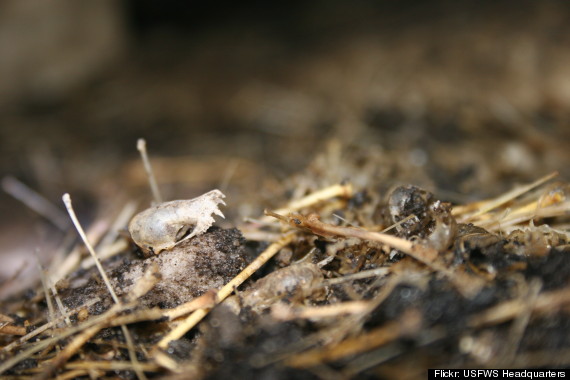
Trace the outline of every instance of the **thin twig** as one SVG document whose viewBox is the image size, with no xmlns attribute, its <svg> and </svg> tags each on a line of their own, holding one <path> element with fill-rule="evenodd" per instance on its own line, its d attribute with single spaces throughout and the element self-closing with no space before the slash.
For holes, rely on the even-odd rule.
<svg viewBox="0 0 570 380">
<path fill-rule="evenodd" d="M 399 221 L 387 227 L 381 231 L 379 232 L 381 233 L 385 233 L 403 224 L 409 220 L 413 218 L 417 218 L 415 214 L 411 214 Z"/>
<path fill-rule="evenodd" d="M 68 212 L 72 221 L 84 243 L 92 257 L 99 272 L 105 284 L 115 303 L 120 304 L 120 301 L 116 294 L 110 281 L 99 260 L 98 259 L 93 247 L 89 241 L 83 229 L 80 224 L 76 215 L 73 208 L 70 196 L 68 193 L 65 193 L 62 198 Z"/>
<path fill-rule="evenodd" d="M 50 284 L 50 289 L 52 293 L 57 305 L 61 315 L 64 317 L 64 320 L 67 326 L 71 326 L 71 320 L 70 320 L 68 312 L 59 295 L 56 288 L 53 284 Z"/>
<path fill-rule="evenodd" d="M 514 318 L 524 312 L 529 304 L 524 300 L 519 298 L 512 300 L 506 301 L 491 307 L 469 319 L 468 325 L 472 327 L 477 327 L 502 323 Z M 552 312 L 565 305 L 570 304 L 570 288 L 561 288 L 563 289 L 541 293 L 532 305 L 532 312 L 541 314 Z"/>
<path fill-rule="evenodd" d="M 409 311 L 398 320 L 389 322 L 382 326 L 372 330 L 354 338 L 349 338 L 337 344 L 319 348 L 297 354 L 289 358 L 285 363 L 290 366 L 300 368 L 305 368 L 321 364 L 323 362 L 328 362 L 361 353 L 388 343 L 404 335 L 413 333 L 419 329 L 421 325 L 421 318 L 418 312 Z"/>
<path fill-rule="evenodd" d="M 55 311 L 51 297 L 49 293 L 50 293 L 48 284 L 48 280 L 42 265 L 40 261 L 36 249 L 35 256 L 36 260 L 38 269 L 40 274 L 40 277 L 45 296 L 48 309 L 49 321 L 55 320 Z M 67 318 L 67 315 L 64 317 Z"/>
<path fill-rule="evenodd" d="M 137 148 L 141 155 L 143 163 L 149 182 L 155 203 L 162 203 L 163 199 L 159 190 L 156 179 L 153 172 L 148 156 L 146 147 L 146 143 L 145 139 L 141 138 L 137 140 Z"/>
<path fill-rule="evenodd" d="M 555 204 L 529 212 L 518 212 L 518 210 L 511 211 L 508 215 L 503 218 L 497 218 L 476 222 L 477 225 L 491 231 L 496 231 L 534 219 L 554 217 L 566 215 L 570 213 L 570 202 L 566 201 L 559 204 Z"/>
<path fill-rule="evenodd" d="M 15 348 L 36 336 L 53 327 L 59 323 L 64 319 L 64 316 L 59 316 L 53 320 L 46 323 L 40 326 L 24 336 L 17 340 L 2 348 L 1 350 L 7 352 L 11 352 Z M 89 307 L 100 301 L 100 298 L 95 298 L 76 308 L 69 313 L 74 314 L 83 308 Z"/>
<path fill-rule="evenodd" d="M 178 306 L 176 308 L 164 310 L 162 311 L 162 315 L 170 319 L 168 320 L 173 320 L 201 308 L 208 308 L 214 306 L 216 302 L 216 297 L 217 295 L 215 291 L 209 291 L 201 296 Z"/>
<path fill-rule="evenodd" d="M 211 308 L 216 304 L 215 299 L 215 292 L 208 292 L 203 295 L 175 308 L 165 310 L 157 308 L 149 309 L 145 309 L 134 311 L 130 314 L 115 317 L 108 322 L 108 326 L 118 326 L 147 321 L 158 320 L 166 320 L 170 321 L 199 309 L 204 308 Z"/>
<path fill-rule="evenodd" d="M 336 278 L 327 279 L 323 281 L 323 286 L 333 285 L 345 282 L 350 281 L 372 277 L 382 277 L 387 276 L 390 272 L 390 268 L 386 267 L 382 267 L 380 268 L 372 269 L 363 271 L 348 275 Z"/>
<path fill-rule="evenodd" d="M 288 214 L 321 202 L 328 199 L 336 197 L 350 198 L 354 191 L 353 186 L 349 183 L 345 184 L 336 184 L 312 193 L 300 199 L 291 201 L 287 206 L 273 211 L 278 214 Z M 271 217 L 267 216 L 261 217 L 261 221 L 265 222 L 272 221 Z"/>
<path fill-rule="evenodd" d="M 271 316 L 278 320 L 285 321 L 297 319 L 312 319 L 312 320 L 325 318 L 336 317 L 340 315 L 351 314 L 358 314 L 370 312 L 370 302 L 366 301 L 348 301 L 335 304 L 320 306 L 296 308 L 284 303 L 275 304 L 271 309 Z"/>
<path fill-rule="evenodd" d="M 26 328 L 21 326 L 18 326 L 10 325 L 10 322 L 0 322 L 0 334 L 11 335 L 25 335 L 26 333 Z"/>
<path fill-rule="evenodd" d="M 553 172 L 531 183 L 514 189 L 508 192 L 503 194 L 496 198 L 488 201 L 477 202 L 477 211 L 470 215 L 465 216 L 462 220 L 471 220 L 476 218 L 497 208 L 527 192 L 543 184 L 558 175 L 558 172 Z M 453 214 L 457 215 L 466 211 L 472 206 L 468 205 L 466 206 L 453 208 Z"/>
<path fill-rule="evenodd" d="M 67 192 L 62 198 L 74 225 L 92 257 L 102 277 L 105 284 L 115 303 L 120 307 L 121 302 L 117 296 L 93 248 L 83 230 L 77 218 L 72 206 L 70 195 Z M 138 378 L 143 380 L 147 378 L 137 365 L 138 361 L 132 342 L 132 338 L 126 326 L 122 325 L 121 327 L 129 348 L 128 350 L 130 359 L 133 363 L 134 368 Z"/>
<path fill-rule="evenodd" d="M 0 313 L 0 322 L 15 322 L 13 318 L 7 315 Z"/>
<path fill-rule="evenodd" d="M 86 360 L 79 362 L 69 363 L 65 365 L 65 369 L 97 369 L 107 371 L 121 371 L 128 370 L 132 369 L 132 365 L 130 362 L 118 361 L 92 361 Z M 160 367 L 153 363 L 140 363 L 141 368 L 148 372 L 157 371 Z"/>
<path fill-rule="evenodd" d="M 2 187 L 4 191 L 23 203 L 29 208 L 45 218 L 61 230 L 64 231 L 69 227 L 69 221 L 62 211 L 44 197 L 21 182 L 15 178 L 10 176 L 2 178 Z"/>
</svg>

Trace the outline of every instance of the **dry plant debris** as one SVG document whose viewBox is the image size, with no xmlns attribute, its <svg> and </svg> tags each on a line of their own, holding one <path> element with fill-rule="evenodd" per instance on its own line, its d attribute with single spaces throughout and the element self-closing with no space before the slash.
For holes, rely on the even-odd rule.
<svg viewBox="0 0 570 380">
<path fill-rule="evenodd" d="M 334 158 L 330 151 L 318 157 L 307 173 L 284 183 L 295 199 L 231 230 L 199 225 L 191 232 L 197 220 L 174 220 L 173 233 L 163 238 L 169 243 L 154 250 L 158 255 L 146 255 L 153 244 L 143 245 L 143 252 L 119 233 L 92 248 L 85 233 L 81 233 L 93 257 L 81 256 L 79 247 L 72 249 L 66 269 L 44 275 L 44 286 L 5 301 L 0 312 L 0 373 L 7 378 L 27 378 L 56 375 L 60 378 L 178 378 L 348 378 L 362 375 L 407 378 L 424 377 L 426 369 L 440 366 L 460 368 L 570 366 L 570 273 L 568 217 L 570 212 L 569 183 L 553 182 L 556 172 L 490 200 L 454 205 L 413 184 L 397 186 L 384 191 L 373 174 L 375 162 L 357 168 L 348 155 L 332 168 L 329 164 Z M 357 183 L 332 183 L 328 180 L 352 169 Z M 110 250 L 120 242 L 119 249 L 100 264 L 94 253 Z M 208 217 L 217 210 L 218 196 L 207 210 Z"/>
</svg>

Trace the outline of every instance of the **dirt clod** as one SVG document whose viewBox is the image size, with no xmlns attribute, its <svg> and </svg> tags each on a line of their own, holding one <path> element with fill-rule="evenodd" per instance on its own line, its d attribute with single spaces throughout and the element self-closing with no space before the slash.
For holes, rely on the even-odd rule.
<svg viewBox="0 0 570 380">
<path fill-rule="evenodd" d="M 246 257 L 243 237 L 237 229 L 224 230 L 213 226 L 207 233 L 181 243 L 171 250 L 143 259 L 130 259 L 107 274 L 118 296 L 126 296 L 131 290 L 134 285 L 143 275 L 146 269 L 155 263 L 158 267 L 161 279 L 145 296 L 140 299 L 142 305 L 149 307 L 171 308 L 200 296 L 210 289 L 219 289 L 246 266 Z M 90 309 L 90 313 L 100 314 L 111 305 L 111 300 L 105 287 L 98 279 L 98 274 L 92 272 L 93 279 L 85 286 L 78 288 L 70 288 L 62 293 L 65 302 L 70 306 L 80 305 L 95 297 L 99 297 L 103 300 Z"/>
</svg>

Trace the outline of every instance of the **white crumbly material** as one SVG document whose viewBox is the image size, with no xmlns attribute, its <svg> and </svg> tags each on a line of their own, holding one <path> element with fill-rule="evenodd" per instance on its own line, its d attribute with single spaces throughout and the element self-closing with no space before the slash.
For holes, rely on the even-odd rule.
<svg viewBox="0 0 570 380">
<path fill-rule="evenodd" d="M 114 269 L 108 269 L 108 276 L 115 291 L 119 297 L 128 297 L 150 267 L 156 267 L 158 271 L 158 283 L 137 301 L 141 306 L 150 307 L 171 308 L 193 299 L 212 289 L 220 289 L 246 267 L 249 257 L 242 234 L 236 229 L 211 228 L 208 232 L 185 241 L 158 255 L 150 255 L 143 259 L 125 253 L 122 260 L 117 260 L 113 263 Z M 101 302 L 90 308 L 90 313 L 100 313 L 113 305 L 113 301 L 106 287 L 98 278 L 95 269 L 91 268 L 89 274 L 83 273 L 77 274 L 65 284 L 59 284 L 60 294 L 70 308 L 75 308 L 85 303 L 87 299 L 100 298 Z"/>
<path fill-rule="evenodd" d="M 204 233 L 211 227 L 214 222 L 213 214 L 225 217 L 219 208 L 219 204 L 225 205 L 223 199 L 225 195 L 220 191 L 216 189 L 190 200 L 177 200 L 163 203 L 145 210 L 134 216 L 129 225 L 129 231 L 134 242 L 146 253 L 153 253 L 157 254 L 164 250 L 169 250 L 181 242 Z M 185 236 L 192 227 L 194 228 L 189 234 Z"/>
</svg>

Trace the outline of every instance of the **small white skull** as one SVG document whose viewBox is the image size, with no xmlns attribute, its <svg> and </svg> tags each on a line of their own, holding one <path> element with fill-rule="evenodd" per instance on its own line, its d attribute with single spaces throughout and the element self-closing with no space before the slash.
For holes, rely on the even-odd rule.
<svg viewBox="0 0 570 380">
<path fill-rule="evenodd" d="M 145 210 L 134 216 L 129 224 L 129 231 L 134 242 L 146 253 L 153 253 L 157 254 L 164 250 L 168 250 L 185 240 L 204 233 L 215 221 L 212 214 L 225 217 L 219 208 L 219 204 L 225 205 L 224 199 L 225 195 L 220 191 L 215 189 L 196 198 L 188 200 L 178 200 L 165 202 Z M 192 227 L 193 231 L 186 235 Z"/>
</svg>

